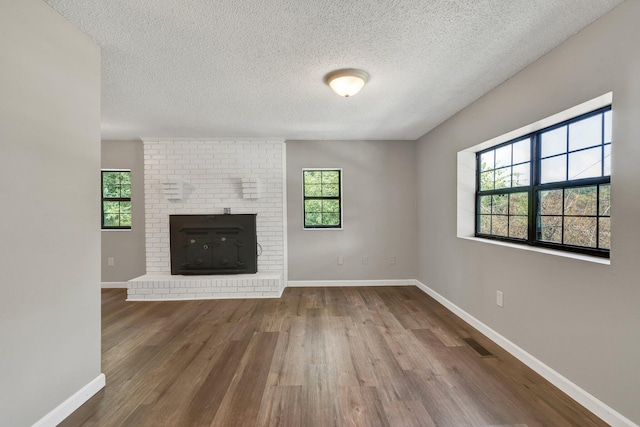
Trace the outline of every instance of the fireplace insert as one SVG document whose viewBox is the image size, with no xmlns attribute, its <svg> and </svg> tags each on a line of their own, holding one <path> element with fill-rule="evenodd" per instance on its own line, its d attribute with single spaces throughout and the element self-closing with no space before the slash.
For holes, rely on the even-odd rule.
<svg viewBox="0 0 640 427">
<path fill-rule="evenodd" d="M 170 231 L 171 275 L 253 274 L 257 272 L 257 253 L 256 214 L 224 214 L 222 215 L 170 215 Z"/>
</svg>

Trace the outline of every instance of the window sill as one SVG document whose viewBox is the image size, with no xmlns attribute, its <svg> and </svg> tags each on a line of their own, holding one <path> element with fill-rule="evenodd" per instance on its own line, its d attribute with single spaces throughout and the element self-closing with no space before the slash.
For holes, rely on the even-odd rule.
<svg viewBox="0 0 640 427">
<path fill-rule="evenodd" d="M 610 259 L 569 252 L 518 244 L 469 236 L 457 236 L 458 238 L 468 240 L 512 248 L 551 255 L 585 261 L 605 265 L 610 265 L 611 261 Z"/>
<path fill-rule="evenodd" d="M 344 229 L 342 227 L 338 228 L 328 228 L 330 227 L 324 228 L 320 227 L 316 228 L 304 228 L 303 226 L 303 230 L 306 231 L 340 231 Z"/>
<path fill-rule="evenodd" d="M 107 229 L 101 228 L 101 231 L 104 232 L 129 232 L 132 230 L 130 229 L 113 229 L 105 228 Z"/>
</svg>

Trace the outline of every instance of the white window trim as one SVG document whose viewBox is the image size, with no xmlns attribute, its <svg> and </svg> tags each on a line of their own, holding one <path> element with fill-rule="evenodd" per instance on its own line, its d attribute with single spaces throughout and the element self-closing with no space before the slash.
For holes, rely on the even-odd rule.
<svg viewBox="0 0 640 427">
<path fill-rule="evenodd" d="M 524 250 L 581 260 L 602 264 L 610 265 L 610 259 L 544 248 L 535 247 L 485 239 L 475 237 L 476 169 L 477 165 L 476 158 L 476 153 L 485 149 L 513 140 L 556 124 L 607 106 L 612 104 L 614 93 L 610 92 L 528 125 L 457 152 L 457 237 L 463 239 Z"/>
</svg>

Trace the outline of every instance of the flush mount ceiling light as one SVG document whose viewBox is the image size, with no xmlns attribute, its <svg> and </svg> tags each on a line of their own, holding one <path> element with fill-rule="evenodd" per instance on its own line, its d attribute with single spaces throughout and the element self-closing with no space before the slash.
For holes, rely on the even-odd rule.
<svg viewBox="0 0 640 427">
<path fill-rule="evenodd" d="M 325 78 L 326 83 L 339 95 L 345 97 L 349 97 L 358 93 L 369 79 L 369 74 L 362 70 L 354 69 L 340 69 L 328 73 Z"/>
</svg>

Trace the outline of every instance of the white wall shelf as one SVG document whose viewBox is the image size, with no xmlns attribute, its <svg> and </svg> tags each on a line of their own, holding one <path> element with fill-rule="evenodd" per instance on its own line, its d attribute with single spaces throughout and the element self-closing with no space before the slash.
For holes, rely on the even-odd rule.
<svg viewBox="0 0 640 427">
<path fill-rule="evenodd" d="M 167 200 L 182 200 L 184 195 L 184 182 L 179 180 L 172 181 L 162 182 L 162 189 L 164 195 Z"/>
</svg>

